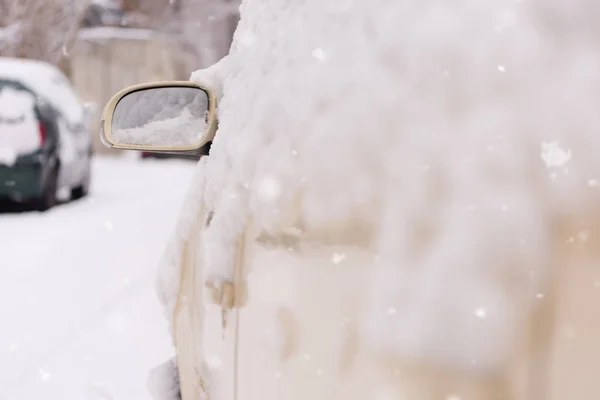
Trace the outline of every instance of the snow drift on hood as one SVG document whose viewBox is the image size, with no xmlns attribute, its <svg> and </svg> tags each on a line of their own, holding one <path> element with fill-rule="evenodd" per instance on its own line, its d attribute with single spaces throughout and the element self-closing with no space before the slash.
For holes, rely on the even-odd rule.
<svg viewBox="0 0 600 400">
<path fill-rule="evenodd" d="M 229 280 L 236 234 L 244 230 L 250 217 L 260 230 L 276 233 L 295 227 L 321 241 L 345 242 L 347 230 L 363 230 L 366 246 L 372 245 L 380 255 L 382 272 L 373 285 L 372 317 L 365 329 L 382 350 L 465 367 L 475 357 L 480 367 L 490 368 L 502 362 L 534 295 L 551 269 L 553 245 L 559 240 L 552 229 L 564 214 L 584 222 L 600 202 L 596 181 L 600 175 L 600 112 L 600 24 L 600 3 L 590 0 L 509 0 L 442 2 L 433 0 L 399 1 L 245 0 L 241 7 L 242 16 L 229 56 L 210 69 L 193 73 L 192 80 L 214 85 L 221 92 L 219 127 L 206 165 L 196 172 L 205 189 L 191 191 L 182 216 L 194 215 L 202 201 L 216 213 L 204 236 L 209 273 Z M 171 310 L 177 290 L 177 250 L 191 226 L 204 221 L 181 219 L 175 241 L 165 259 L 161 291 Z M 392 307 L 397 311 L 393 319 L 386 312 Z M 509 288 L 505 282 L 518 282 Z"/>
</svg>

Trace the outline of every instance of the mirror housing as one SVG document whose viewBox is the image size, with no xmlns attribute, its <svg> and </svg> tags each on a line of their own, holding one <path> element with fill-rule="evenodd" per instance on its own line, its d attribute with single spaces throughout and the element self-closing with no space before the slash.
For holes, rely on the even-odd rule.
<svg viewBox="0 0 600 400">
<path fill-rule="evenodd" d="M 115 94 L 103 109 L 100 133 L 102 142 L 105 146 L 116 149 L 142 151 L 169 154 L 187 154 L 192 155 L 207 154 L 217 129 L 216 112 L 216 100 L 212 90 L 196 83 L 187 81 L 166 81 L 140 84 L 128 87 Z"/>
</svg>

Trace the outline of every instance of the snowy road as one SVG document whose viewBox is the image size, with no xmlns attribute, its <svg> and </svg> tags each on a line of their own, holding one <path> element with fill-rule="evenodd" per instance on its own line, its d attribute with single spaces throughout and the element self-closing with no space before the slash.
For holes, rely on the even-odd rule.
<svg viewBox="0 0 600 400">
<path fill-rule="evenodd" d="M 0 399 L 21 400 L 46 399 L 54 400 L 113 399 L 141 400 L 149 398 L 145 386 L 146 373 L 150 367 L 171 356 L 172 351 L 165 321 L 154 292 L 154 284 L 156 265 L 171 231 L 195 164 L 187 161 L 167 160 L 141 162 L 131 159 L 96 158 L 92 193 L 87 199 L 62 205 L 46 213 L 0 213 Z"/>
</svg>

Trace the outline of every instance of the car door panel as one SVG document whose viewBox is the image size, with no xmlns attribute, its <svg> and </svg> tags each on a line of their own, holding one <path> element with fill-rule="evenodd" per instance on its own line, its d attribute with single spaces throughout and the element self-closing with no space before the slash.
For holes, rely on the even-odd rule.
<svg viewBox="0 0 600 400">
<path fill-rule="evenodd" d="M 239 323 L 238 388 L 238 400 L 284 399 L 289 400 L 329 400 L 338 398 L 347 400 L 373 398 L 377 392 L 389 390 L 385 377 L 374 364 L 366 347 L 361 344 L 359 330 L 361 325 L 366 283 L 373 263 L 371 254 L 359 249 L 342 250 L 325 248 L 296 251 L 267 249 L 257 246 L 248 280 L 248 303 L 240 311 Z"/>
<path fill-rule="evenodd" d="M 209 399 L 214 400 L 234 400 L 235 354 L 235 341 L 237 325 L 237 310 L 230 310 L 227 323 L 223 328 L 222 311 L 220 306 L 209 302 L 206 288 L 202 255 L 202 231 L 196 231 L 186 243 L 182 268 L 181 285 L 178 296 L 174 319 L 174 336 L 177 353 L 182 399 L 189 400 Z"/>
</svg>

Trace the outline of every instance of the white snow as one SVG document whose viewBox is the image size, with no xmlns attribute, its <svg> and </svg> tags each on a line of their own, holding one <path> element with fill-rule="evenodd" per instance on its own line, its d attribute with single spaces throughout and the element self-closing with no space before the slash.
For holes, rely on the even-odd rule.
<svg viewBox="0 0 600 400">
<path fill-rule="evenodd" d="M 41 144 L 41 139 L 39 131 L 38 122 L 34 112 L 35 100 L 34 96 L 29 91 L 17 90 L 8 86 L 6 87 L 0 87 L 0 164 L 11 165 L 15 162 L 17 156 L 37 150 Z"/>
<path fill-rule="evenodd" d="M 146 40 L 150 40 L 157 35 L 157 31 L 146 29 L 129 28 L 107 27 L 95 27 L 91 28 L 87 28 L 81 29 L 78 33 L 78 39 L 82 40 L 99 41 L 103 41 L 113 39 Z"/>
<path fill-rule="evenodd" d="M 114 112 L 112 122 L 112 136 L 118 142 L 127 144 L 165 146 L 169 145 L 178 146 L 188 146 L 201 142 L 206 132 L 207 123 L 208 98 L 205 92 L 199 89 L 180 87 L 169 87 L 156 89 L 142 90 L 129 94 L 119 101 Z"/>
<path fill-rule="evenodd" d="M 23 400 L 42 398 L 52 400 L 79 399 L 151 399 L 147 387 L 148 369 L 173 356 L 169 333 L 154 292 L 156 265 L 179 211 L 184 191 L 195 167 L 193 162 L 167 160 L 145 161 L 97 157 L 94 162 L 92 192 L 89 198 L 60 206 L 46 213 L 0 213 L 0 264 L 2 272 L 0 283 L 0 314 L 3 320 L 0 335 L 0 398 Z"/>
<path fill-rule="evenodd" d="M 134 128 L 114 129 L 112 132 L 113 138 L 120 143 L 139 145 L 166 146 L 189 146 L 201 142 L 207 125 L 204 118 L 198 118 L 194 116 L 185 108 L 179 117 L 156 121 L 153 121 L 139 127 Z"/>
<path fill-rule="evenodd" d="M 492 368 L 503 362 L 530 307 L 529 296 L 543 286 L 561 239 L 555 236 L 561 215 L 570 215 L 572 223 L 589 220 L 600 201 L 600 193 L 586 183 L 600 174 L 600 112 L 600 37 L 595 29 L 600 13 L 600 2 L 589 0 L 509 0 L 445 2 L 430 0 L 415 2 L 372 0 L 367 2 L 307 0 L 303 1 L 245 0 L 241 7 L 242 16 L 230 55 L 209 69 L 192 74 L 192 80 L 214 85 L 219 95 L 219 128 L 205 169 L 197 170 L 196 180 L 206 187 L 190 191 L 176 236 L 163 264 L 163 276 L 177 276 L 178 251 L 191 225 L 205 222 L 196 216 L 201 203 L 215 212 L 209 229 L 205 232 L 207 264 L 211 274 L 230 280 L 236 236 L 251 219 L 259 229 L 276 234 L 292 227 L 301 227 L 306 238 L 344 242 L 357 226 L 369 234 L 364 245 L 372 244 L 380 255 L 382 270 L 372 287 L 372 318 L 365 326 L 373 343 L 385 352 L 442 362 L 455 367 L 469 367 L 468 353 L 481 369 Z M 543 143 L 556 142 L 568 150 L 569 164 L 555 163 L 552 177 L 540 155 Z M 161 284 L 164 304 L 170 305 L 177 290 L 177 280 Z M 262 183 L 266 178 L 282 187 L 281 195 L 265 199 Z M 488 310 L 483 320 L 473 312 L 480 307 Z M 391 306 L 397 311 L 391 319 L 386 312 Z"/>
<path fill-rule="evenodd" d="M 18 155 L 17 151 L 11 148 L 1 147 L 0 150 L 0 165 L 11 166 L 15 163 L 18 157 Z"/>
<path fill-rule="evenodd" d="M 63 113 L 70 123 L 79 123 L 83 117 L 83 105 L 78 98 L 71 86 L 69 81 L 60 70 L 49 64 L 41 61 L 0 57 L 0 78 L 11 79 L 17 80 L 27 86 L 32 90 L 42 96 L 55 107 Z"/>
</svg>

